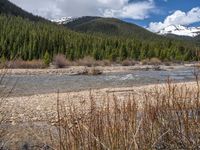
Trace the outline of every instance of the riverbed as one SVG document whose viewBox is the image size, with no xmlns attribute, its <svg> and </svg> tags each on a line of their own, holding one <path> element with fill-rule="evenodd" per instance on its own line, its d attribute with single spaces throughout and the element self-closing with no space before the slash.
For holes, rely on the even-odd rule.
<svg viewBox="0 0 200 150">
<path fill-rule="evenodd" d="M 186 66 L 182 67 L 176 67 L 172 69 L 162 70 L 141 69 L 139 70 L 130 70 L 123 72 L 122 71 L 116 72 L 104 72 L 103 74 L 95 76 L 82 75 L 66 74 L 47 74 L 49 73 L 33 75 L 23 74 L 9 74 L 5 76 L 1 84 L 1 88 L 6 92 L 12 91 L 8 96 L 25 96 L 39 94 L 55 93 L 59 90 L 62 93 L 73 91 L 87 90 L 92 89 L 128 87 L 145 85 L 161 83 L 165 82 L 169 79 L 175 82 L 187 82 L 195 80 L 194 72 L 194 68 L 190 66 Z"/>
</svg>

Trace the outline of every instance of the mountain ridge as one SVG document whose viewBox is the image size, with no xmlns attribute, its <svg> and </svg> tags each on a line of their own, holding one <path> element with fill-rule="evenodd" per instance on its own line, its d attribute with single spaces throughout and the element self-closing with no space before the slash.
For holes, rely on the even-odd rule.
<svg viewBox="0 0 200 150">
<path fill-rule="evenodd" d="M 66 17 L 62 19 L 60 19 L 59 23 L 57 20 L 56 23 L 64 26 L 74 31 L 79 32 L 95 35 L 118 36 L 117 37 L 133 38 L 144 39 L 146 40 L 153 39 L 156 37 L 163 38 L 166 38 L 151 32 L 148 30 L 135 24 L 129 23 L 116 18 L 107 18 L 95 16 L 84 16 L 82 17 L 75 17 L 77 18 Z M 67 20 L 62 20 L 65 19 Z"/>
<path fill-rule="evenodd" d="M 158 35 L 136 25 L 124 22 L 118 19 L 114 18 L 90 17 L 84 17 L 68 23 L 72 27 L 61 25 L 57 25 L 51 22 L 43 22 L 34 18 L 35 16 L 19 8 L 5 0 L 0 0 L 0 1 L 6 3 L 0 9 L 1 12 L 0 17 L 0 58 L 3 60 L 21 59 L 23 60 L 44 59 L 45 53 L 49 54 L 49 58 L 51 61 L 56 54 L 63 54 L 68 59 L 72 61 L 81 59 L 85 57 L 92 57 L 96 60 L 122 61 L 127 59 L 140 60 L 153 58 L 155 57 L 161 60 L 197 60 L 196 52 L 200 47 L 198 47 L 192 42 L 183 41 Z"/>
<path fill-rule="evenodd" d="M 81 17 L 73 17 L 69 16 L 71 17 L 63 17 L 59 19 L 54 19 L 50 21 L 56 23 L 60 25 L 66 24 L 70 22 L 74 21 L 79 18 Z"/>
<path fill-rule="evenodd" d="M 186 27 L 179 25 L 171 25 L 163 29 L 156 33 L 132 23 L 129 23 L 116 18 L 109 18 L 90 16 L 83 16 L 81 17 L 64 17 L 60 19 L 52 20 L 54 22 L 60 25 L 62 25 L 68 28 L 77 32 L 82 32 L 92 34 L 104 35 L 121 36 L 144 39 L 148 40 L 149 38 L 153 40 L 157 35 L 161 38 L 174 38 L 172 39 L 195 41 L 194 38 L 195 37 L 199 35 L 200 35 L 200 27 Z M 145 34 L 140 34 L 143 32 Z"/>
<path fill-rule="evenodd" d="M 19 7 L 8 0 L 0 0 L 0 14 L 8 15 L 19 16 L 23 18 L 28 19 L 32 21 L 49 21 L 39 16 L 36 16 L 31 13 L 28 12 Z"/>
<path fill-rule="evenodd" d="M 157 32 L 158 34 L 163 35 L 172 34 L 180 36 L 184 36 L 195 37 L 199 35 L 200 35 L 200 27 L 187 27 L 180 25 L 170 25 L 166 27 Z"/>
</svg>

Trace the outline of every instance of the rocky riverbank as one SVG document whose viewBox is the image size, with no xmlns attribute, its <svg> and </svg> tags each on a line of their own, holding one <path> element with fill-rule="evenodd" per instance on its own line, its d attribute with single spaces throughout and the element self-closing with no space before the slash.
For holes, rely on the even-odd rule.
<svg viewBox="0 0 200 150">
<path fill-rule="evenodd" d="M 99 72 L 98 73 L 98 74 L 103 73 L 107 73 L 128 72 L 136 70 L 147 70 L 145 71 L 153 70 L 157 71 L 164 70 L 170 70 L 187 67 L 193 67 L 196 65 L 194 64 L 188 64 L 180 65 L 176 64 L 168 66 L 164 65 L 141 65 L 137 64 L 139 65 L 129 66 L 120 66 L 114 65 L 116 66 L 100 66 L 94 67 L 76 66 L 71 66 L 67 68 L 59 69 L 12 69 L 0 70 L 0 74 L 4 74 L 6 70 L 6 74 L 13 75 L 39 75 L 44 74 L 63 75 L 75 75 L 84 74 L 89 71 L 89 75 L 94 69 Z"/>
<path fill-rule="evenodd" d="M 81 111 L 81 109 L 86 109 L 90 105 L 91 99 L 95 100 L 96 103 L 103 104 L 107 98 L 114 96 L 112 95 L 114 94 L 118 100 L 127 100 L 130 95 L 130 94 L 134 94 L 135 97 L 138 103 L 142 103 L 142 101 L 144 98 L 144 91 L 148 92 L 156 88 L 165 89 L 163 88 L 167 86 L 164 84 L 152 84 L 154 85 L 149 85 L 133 87 L 125 88 L 109 88 L 94 90 L 90 90 L 75 92 L 60 93 L 40 94 L 30 96 L 16 97 L 10 97 L 2 99 L 3 107 L 1 108 L 2 112 L 4 110 L 9 113 L 10 118 L 9 120 L 14 123 L 17 122 L 37 121 L 46 120 L 48 115 L 49 119 L 51 119 L 56 118 L 57 112 L 57 104 L 59 99 L 59 102 L 63 107 L 68 108 L 74 105 Z M 185 85 L 190 88 L 196 88 L 196 83 L 194 82 L 189 82 L 185 83 L 178 83 L 175 85 L 180 86 L 181 86 Z"/>
<path fill-rule="evenodd" d="M 41 147 L 49 149 L 50 145 L 52 141 L 52 133 L 54 133 L 53 138 L 58 139 L 57 135 L 58 131 L 57 125 L 58 117 L 58 107 L 59 109 L 59 115 L 66 116 L 62 119 L 67 119 L 74 113 L 84 115 L 91 111 L 92 106 L 103 108 L 108 106 L 108 102 L 111 109 L 117 102 L 117 106 L 123 105 L 130 101 L 133 103 L 134 101 L 138 106 L 137 110 L 142 110 L 144 105 L 148 102 L 155 106 L 158 102 L 166 103 L 162 101 L 162 96 L 170 96 L 167 94 L 175 89 L 175 93 L 178 94 L 185 95 L 185 98 L 190 95 L 189 100 L 181 98 L 184 102 L 192 102 L 194 99 L 198 88 L 196 82 L 187 82 L 189 83 L 167 84 L 155 84 L 136 87 L 124 88 L 110 88 L 95 90 L 88 90 L 76 92 L 61 93 L 39 94 L 30 96 L 16 97 L 8 97 L 10 98 L 3 97 L 1 98 L 0 109 L 1 114 L 0 115 L 0 131 L 5 134 L 2 139 L 2 148 L 11 147 L 11 149 L 28 149 L 25 147 L 31 147 L 32 150 L 34 146 L 35 147 Z M 172 94 L 174 97 L 172 99 L 173 101 L 180 96 Z"/>
</svg>

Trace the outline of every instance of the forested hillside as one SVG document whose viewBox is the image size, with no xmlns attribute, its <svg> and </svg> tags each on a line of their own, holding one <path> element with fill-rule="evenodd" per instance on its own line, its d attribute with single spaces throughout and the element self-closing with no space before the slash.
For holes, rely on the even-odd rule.
<svg viewBox="0 0 200 150">
<path fill-rule="evenodd" d="M 123 60 L 128 58 L 137 60 L 146 58 L 157 57 L 163 60 L 175 60 L 193 60 L 197 59 L 196 52 L 199 48 L 189 43 L 182 43 L 181 41 L 166 39 L 165 40 L 161 39 L 156 41 L 149 42 L 149 41 L 142 40 L 112 37 L 98 37 L 90 35 L 78 33 L 68 30 L 64 27 L 49 23 L 37 22 L 32 22 L 28 20 L 18 17 L 13 16 L 1 15 L 0 18 L 0 48 L 1 52 L 0 57 L 8 59 L 21 58 L 24 60 L 40 59 L 43 58 L 46 51 L 50 54 L 51 58 L 56 54 L 59 53 L 65 54 L 68 59 L 73 60 L 81 58 L 85 56 L 92 56 L 96 59 Z"/>
<path fill-rule="evenodd" d="M 1 60 L 23 59 L 24 60 L 43 59 L 45 54 L 48 53 L 51 60 L 56 54 L 60 53 L 64 54 L 69 60 L 75 60 L 89 56 L 93 57 L 97 60 L 108 59 L 113 61 L 129 59 L 140 60 L 148 58 L 156 57 L 162 60 L 197 60 L 198 58 L 197 52 L 200 51 L 200 48 L 196 46 L 193 42 L 188 42 L 171 38 L 162 37 L 152 33 L 140 27 L 123 22 L 117 19 L 110 18 L 90 17 L 86 17 L 81 20 L 74 22 L 70 24 L 70 29 L 66 29 L 66 27 L 60 26 L 45 20 L 45 19 L 35 16 L 25 11 L 6 0 L 0 0 L 0 56 Z M 85 30 L 84 33 L 77 32 L 72 30 Z"/>
<path fill-rule="evenodd" d="M 76 31 L 93 35 L 98 35 L 114 36 L 128 38 L 134 38 L 142 40 L 153 40 L 162 38 L 165 39 L 165 37 L 155 34 L 145 29 L 134 24 L 128 23 L 115 18 L 110 18 L 94 17 L 86 16 L 77 19 L 64 25 L 65 26 L 68 28 L 73 30 Z"/>
</svg>

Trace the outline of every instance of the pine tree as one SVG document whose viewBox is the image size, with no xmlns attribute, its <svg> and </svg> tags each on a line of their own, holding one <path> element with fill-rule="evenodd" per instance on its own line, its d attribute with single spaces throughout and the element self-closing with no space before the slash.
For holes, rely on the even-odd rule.
<svg viewBox="0 0 200 150">
<path fill-rule="evenodd" d="M 43 59 L 45 65 L 48 66 L 49 66 L 51 59 L 50 61 L 50 56 L 47 50 L 46 52 Z"/>
</svg>

